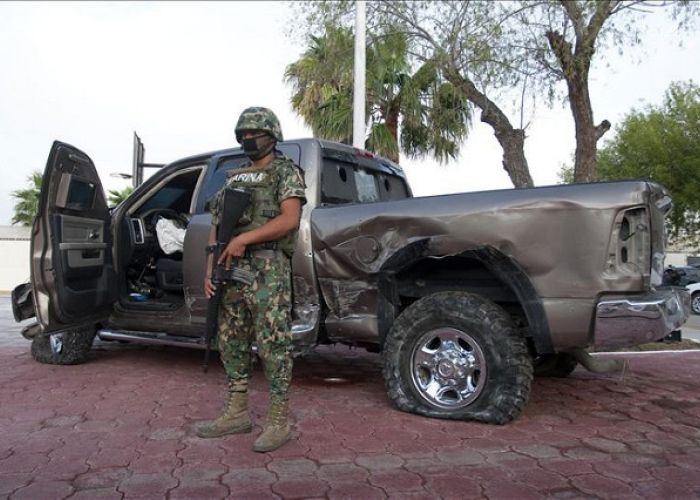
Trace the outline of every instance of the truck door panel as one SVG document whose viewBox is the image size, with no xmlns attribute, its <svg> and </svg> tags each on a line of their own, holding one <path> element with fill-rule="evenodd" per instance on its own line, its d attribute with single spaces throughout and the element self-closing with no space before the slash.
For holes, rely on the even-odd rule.
<svg viewBox="0 0 700 500">
<path fill-rule="evenodd" d="M 100 180 L 94 165 L 86 154 L 69 145 L 56 141 L 52 147 L 43 178 L 39 206 L 39 214 L 32 230 L 32 284 L 37 300 L 35 301 L 37 317 L 45 330 L 52 331 L 104 317 L 116 297 L 116 282 L 112 259 L 112 239 L 110 231 L 111 219 Z"/>
</svg>

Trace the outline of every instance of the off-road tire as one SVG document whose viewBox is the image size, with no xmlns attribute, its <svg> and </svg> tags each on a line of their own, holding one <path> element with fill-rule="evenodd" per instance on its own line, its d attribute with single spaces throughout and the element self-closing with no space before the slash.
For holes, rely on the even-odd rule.
<svg viewBox="0 0 700 500">
<path fill-rule="evenodd" d="M 53 353 L 50 341 L 50 334 L 40 333 L 33 338 L 31 348 L 31 356 L 38 362 L 46 364 L 63 365 L 71 365 L 80 364 L 86 361 L 96 333 L 95 329 L 90 327 L 84 327 L 53 333 L 62 335 L 62 350 L 58 353 Z"/>
<path fill-rule="evenodd" d="M 536 377 L 543 377 L 566 378 L 576 369 L 578 362 L 572 354 L 568 353 L 557 353 L 542 356 L 535 359 L 534 364 L 534 373 Z"/>
<path fill-rule="evenodd" d="M 516 418 L 522 411 L 528 400 L 533 374 L 532 360 L 525 341 L 506 312 L 495 304 L 477 295 L 461 292 L 440 292 L 425 297 L 411 304 L 399 317 L 388 334 L 383 351 L 383 374 L 388 395 L 396 407 L 403 411 L 439 418 L 482 421 L 493 424 L 504 424 Z M 486 375 L 480 393 L 465 407 L 446 409 L 427 401 L 420 393 L 420 389 L 412 379 L 412 365 L 411 354 L 426 333 L 441 329 L 451 329 L 465 333 L 478 347 L 483 355 Z"/>
</svg>

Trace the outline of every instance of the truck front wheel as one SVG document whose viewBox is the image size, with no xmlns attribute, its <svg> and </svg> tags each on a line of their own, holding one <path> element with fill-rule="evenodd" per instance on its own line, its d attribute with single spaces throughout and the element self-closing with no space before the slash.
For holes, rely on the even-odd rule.
<svg viewBox="0 0 700 500">
<path fill-rule="evenodd" d="M 496 424 L 507 423 L 519 415 L 527 402 L 533 375 L 532 361 L 525 343 L 505 311 L 493 303 L 479 296 L 462 292 L 441 292 L 423 298 L 415 302 L 398 317 L 387 337 L 383 351 L 383 374 L 389 398 L 400 410 L 432 417 L 481 421 Z"/>
<path fill-rule="evenodd" d="M 83 327 L 65 331 L 55 332 L 49 334 L 37 333 L 32 340 L 31 351 L 32 357 L 40 363 L 60 365 L 70 365 L 79 364 L 85 362 L 92 345 L 95 335 L 95 329 L 91 327 Z"/>
</svg>

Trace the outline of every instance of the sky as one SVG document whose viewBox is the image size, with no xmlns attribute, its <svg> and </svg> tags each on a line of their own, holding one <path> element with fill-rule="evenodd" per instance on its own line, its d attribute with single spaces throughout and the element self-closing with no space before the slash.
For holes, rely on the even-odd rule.
<svg viewBox="0 0 700 500">
<path fill-rule="evenodd" d="M 131 172 L 132 137 L 135 130 L 145 143 L 147 163 L 167 163 L 193 154 L 235 146 L 234 129 L 239 113 L 248 106 L 266 106 L 277 112 L 286 138 L 310 137 L 312 133 L 290 107 L 291 88 L 283 82 L 284 68 L 303 53 L 303 44 L 286 36 L 288 24 L 293 21 L 286 2 L 114 2 L 104 3 L 0 2 L 0 151 L 4 152 L 0 165 L 0 225 L 10 224 L 14 202 L 11 192 L 28 186 L 27 177 L 35 170 L 43 171 L 52 141 L 65 141 L 85 151 L 97 166 L 105 189 L 121 189 L 131 182 L 109 175 Z M 631 51 L 606 50 L 592 70 L 590 85 L 596 123 L 606 118 L 615 126 L 631 108 L 660 102 L 670 82 L 681 80 L 700 82 L 700 37 L 691 34 L 679 35 L 663 15 L 648 15 L 643 44 Z M 401 160 L 416 196 L 513 187 L 501 166 L 501 150 L 489 127 L 478 122 L 478 114 L 458 160 L 445 166 L 429 160 Z M 571 163 L 575 145 L 573 123 L 567 104 L 559 102 L 550 109 L 542 103 L 529 115 L 525 151 L 535 185 L 555 184 L 561 164 Z M 520 117 L 510 114 L 516 124 Z"/>
</svg>

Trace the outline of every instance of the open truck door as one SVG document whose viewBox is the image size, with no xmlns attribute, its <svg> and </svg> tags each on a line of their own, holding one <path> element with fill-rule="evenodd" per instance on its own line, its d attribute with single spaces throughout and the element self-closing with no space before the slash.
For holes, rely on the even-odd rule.
<svg viewBox="0 0 700 500">
<path fill-rule="evenodd" d="M 55 140 L 50 152 L 43 178 L 37 218 L 33 224 L 31 242 L 31 277 L 36 317 L 44 333 L 64 331 L 68 334 L 72 331 L 94 330 L 95 323 L 107 316 L 117 296 L 117 284 L 113 265 L 111 219 L 101 182 L 93 162 L 85 153 L 70 145 Z M 68 340 L 51 338 L 54 344 Z M 56 345 L 52 345 L 55 355 Z"/>
</svg>

